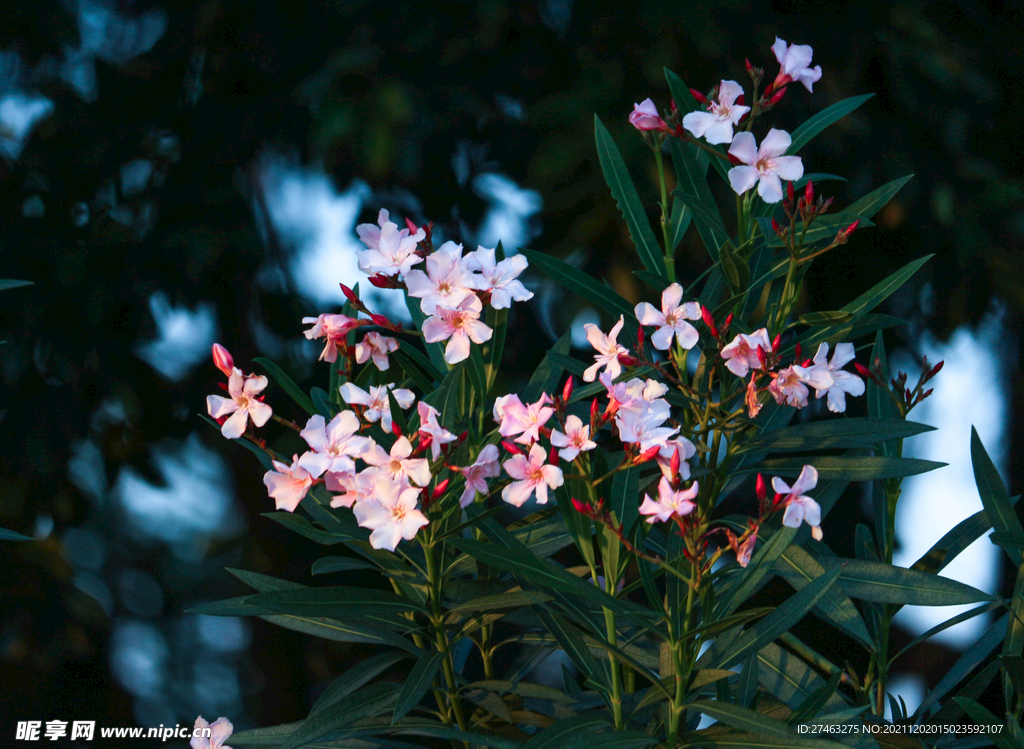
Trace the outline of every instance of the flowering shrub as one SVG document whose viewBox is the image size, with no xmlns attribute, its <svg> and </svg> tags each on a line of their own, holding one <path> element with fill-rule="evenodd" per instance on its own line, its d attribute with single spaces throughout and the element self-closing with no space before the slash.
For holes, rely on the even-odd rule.
<svg viewBox="0 0 1024 749">
<path fill-rule="evenodd" d="M 403 290 L 414 325 L 410 330 L 370 310 L 353 287 L 343 311 L 304 318 L 306 338 L 323 342 L 328 385 L 306 394 L 273 362 L 256 359 L 267 375 L 245 374 L 219 344 L 212 353 L 229 397 L 210 395 L 207 412 L 225 437 L 243 442 L 262 461 L 274 519 L 320 544 L 344 546 L 355 555 L 323 557 L 312 572 L 379 571 L 381 587 L 307 586 L 234 570 L 257 593 L 196 609 L 214 615 L 255 615 L 323 638 L 371 644 L 378 650 L 337 678 L 301 723 L 236 734 L 234 744 L 409 746 L 443 741 L 490 747 L 836 746 L 802 734 L 807 724 L 846 727 L 845 744 L 875 745 L 865 727 L 895 721 L 936 726 L 929 741 L 966 716 L 980 724 L 1000 723 L 976 700 L 1002 667 L 1009 736 L 1020 715 L 1021 619 L 1003 616 L 912 716 L 888 692 L 891 620 L 902 605 L 980 604 L 949 624 L 1007 605 L 1019 614 L 1021 596 L 1008 604 L 937 573 L 970 542 L 995 525 L 994 539 L 1019 561 L 1023 533 L 1002 484 L 975 435 L 974 460 L 985 511 L 960 524 L 910 570 L 892 566 L 895 513 L 903 479 L 942 464 L 902 457 L 902 441 L 931 428 L 905 419 L 941 366 L 926 367 L 913 390 L 902 374 L 890 380 L 880 331 L 901 321 L 872 312 L 928 259 L 912 262 L 837 310 L 808 312 L 799 305 L 802 282 L 811 264 L 870 221 L 910 177 L 883 186 L 837 213 L 816 190 L 832 176 L 806 173 L 799 151 L 820 132 L 867 100 L 859 96 L 822 109 L 790 134 L 762 122 L 798 82 L 809 92 L 822 75 L 809 47 L 775 40 L 778 74 L 762 92 L 763 71 L 747 62 L 751 103 L 738 82 L 724 79 L 705 95 L 666 71 L 673 100 L 665 114 L 648 98 L 628 118 L 653 151 L 660 187 L 660 242 L 614 141 L 598 119 L 595 132 L 601 166 L 634 240 L 652 302 L 629 303 L 605 285 L 555 258 L 526 248 L 507 257 L 500 246 L 469 251 L 452 240 L 434 247 L 433 226 L 399 225 L 382 209 L 375 224 L 361 225 L 359 263 L 374 286 Z M 611 326 L 585 325 L 593 358 L 571 357 L 567 337 L 555 345 L 520 393 L 495 392 L 510 306 L 533 296 L 518 279 L 529 265 L 601 308 Z M 839 559 L 826 545 L 828 514 L 851 482 L 876 482 L 874 528 L 857 527 L 857 559 Z M 808 615 L 864 649 L 863 665 L 835 664 L 791 632 Z M 707 270 L 685 288 L 676 280 L 675 258 L 692 223 L 709 257 Z M 533 666 L 558 650 L 572 662 L 555 684 L 528 681 Z M 735 192 L 736 221 L 725 219 L 707 183 L 708 174 Z M 753 605 L 754 595 L 775 576 L 793 590 L 768 608 Z M 947 700 L 952 689 L 1004 639 L 1004 654 Z M 820 420 L 792 423 L 797 411 L 825 398 Z M 403 684 L 377 677 L 407 659 Z M 860 416 L 846 416 L 849 399 L 865 397 Z M 673 191 L 662 160 L 667 150 L 676 174 Z M 744 514 L 722 514 L 726 498 Z"/>
</svg>

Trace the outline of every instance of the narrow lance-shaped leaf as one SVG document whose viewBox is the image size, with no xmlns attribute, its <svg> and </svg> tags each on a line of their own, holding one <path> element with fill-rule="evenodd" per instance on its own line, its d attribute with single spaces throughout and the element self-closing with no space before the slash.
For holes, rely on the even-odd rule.
<svg viewBox="0 0 1024 749">
<path fill-rule="evenodd" d="M 721 701 L 700 700 L 687 705 L 691 709 L 699 710 L 703 714 L 724 724 L 738 729 L 766 736 L 787 737 L 789 732 L 785 724 L 764 715 L 754 710 Z"/>
<path fill-rule="evenodd" d="M 848 98 L 829 106 L 813 115 L 799 126 L 792 133 L 792 142 L 786 153 L 795 154 L 817 135 L 830 125 L 857 109 L 875 94 L 866 94 Z"/>
<path fill-rule="evenodd" d="M 310 399 L 297 385 L 288 374 L 272 361 L 263 357 L 255 357 L 252 362 L 263 367 L 274 381 L 283 388 L 288 395 L 304 410 L 311 415 L 317 414 L 317 410 Z"/>
<path fill-rule="evenodd" d="M 441 667 L 446 655 L 440 651 L 433 651 L 418 660 L 411 670 L 399 695 L 393 711 L 392 724 L 394 725 L 417 705 L 430 688 L 431 684 Z"/>
<path fill-rule="evenodd" d="M 622 297 L 587 274 L 563 261 L 546 254 L 524 248 L 520 251 L 525 255 L 531 264 L 571 291 L 583 297 L 610 315 L 624 317 L 627 330 L 635 330 L 639 324 L 633 312 L 633 306 Z"/>
</svg>

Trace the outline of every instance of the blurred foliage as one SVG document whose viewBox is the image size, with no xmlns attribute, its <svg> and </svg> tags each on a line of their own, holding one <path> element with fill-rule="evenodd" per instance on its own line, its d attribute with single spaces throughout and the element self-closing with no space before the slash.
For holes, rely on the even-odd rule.
<svg viewBox="0 0 1024 749">
<path fill-rule="evenodd" d="M 745 82 L 743 57 L 771 70 L 774 35 L 813 46 L 824 75 L 813 95 L 792 88 L 775 120 L 783 128 L 855 92 L 876 91 L 877 97 L 822 136 L 803 155 L 809 170 L 850 174 L 850 183 L 827 183 L 840 208 L 877 185 L 911 172 L 917 176 L 878 219 L 878 228 L 859 233 L 809 280 L 819 308 L 846 301 L 906 260 L 936 252 L 922 277 L 930 287 L 920 319 L 940 336 L 983 317 L 996 295 L 1007 305 L 1009 329 L 1017 332 L 1024 307 L 1024 268 L 1018 259 L 1024 228 L 1019 115 L 1023 99 L 1021 25 L 1009 10 L 978 2 L 816 3 L 727 2 L 697 7 L 677 3 L 465 2 L 206 2 L 98 4 L 133 18 L 162 11 L 167 27 L 152 49 L 131 59 L 97 56 L 95 98 L 85 98 L 60 78 L 61 60 L 85 38 L 73 2 L 6 3 L 0 11 L 0 49 L 20 60 L 0 88 L 35 91 L 53 100 L 53 112 L 37 125 L 17 160 L 0 160 L 2 275 L 36 283 L 0 297 L 0 408 L 7 409 L 0 458 L 0 525 L 27 533 L 51 517 L 55 528 L 45 543 L 1 545 L 6 571 L 0 586 L 0 691 L 18 716 L 49 714 L 52 704 L 76 704 L 76 715 L 130 719 L 130 699 L 107 674 L 107 616 L 78 588 L 59 538 L 91 517 L 116 540 L 104 574 L 121 564 L 146 568 L 165 586 L 164 613 L 176 613 L 198 597 L 222 597 L 237 590 L 217 571 L 227 563 L 301 579 L 310 561 L 301 543 L 257 516 L 270 507 L 248 456 L 225 450 L 252 532 L 237 540 L 213 541 L 206 560 L 183 573 L 166 548 L 129 540 L 112 532 L 125 521 L 115 508 L 90 503 L 68 475 L 75 444 L 90 437 L 100 446 L 108 487 L 126 464 L 158 484 L 162 479 L 151 463 L 153 445 L 200 430 L 209 444 L 221 447 L 194 416 L 218 378 L 205 364 L 181 381 L 169 382 L 136 356 L 136 347 L 157 335 L 148 301 L 156 290 L 190 309 L 209 301 L 238 362 L 258 355 L 256 323 L 293 342 L 310 307 L 283 286 L 256 283 L 257 271 L 279 267 L 287 252 L 262 225 L 256 172 L 267 153 L 322 165 L 340 189 L 361 178 L 376 192 L 363 221 L 382 204 L 418 221 L 435 220 L 452 236 L 478 225 L 489 203 L 472 188 L 474 175 L 499 171 L 544 197 L 531 247 L 564 256 L 576 252 L 629 299 L 640 299 L 629 248 L 596 162 L 592 136 L 595 111 L 626 151 L 643 148 L 625 121 L 633 103 L 648 97 L 668 107 L 662 67 L 669 66 L 695 88 L 709 89 L 723 78 Z M 308 709 L 311 689 L 347 651 L 316 650 L 289 635 L 257 626 L 248 706 L 264 725 L 296 719 Z M 538 323 L 524 314 L 509 334 L 509 374 L 532 367 Z M 154 166 L 144 190 L 126 193 L 119 178 L 123 167 L 140 158 Z M 705 257 L 694 232 L 678 265 L 684 282 L 702 268 Z M 1018 454 L 1024 388 L 1015 386 L 1011 454 Z M 918 310 L 921 285 L 894 301 L 902 315 Z M 565 328 L 579 307 L 553 304 L 555 328 Z M 124 416 L 103 418 L 100 405 L 119 401 Z"/>
</svg>

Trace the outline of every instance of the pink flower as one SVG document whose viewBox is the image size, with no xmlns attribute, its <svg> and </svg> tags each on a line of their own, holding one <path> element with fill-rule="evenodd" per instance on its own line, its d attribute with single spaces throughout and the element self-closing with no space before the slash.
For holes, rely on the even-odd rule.
<svg viewBox="0 0 1024 749">
<path fill-rule="evenodd" d="M 369 275 L 402 276 L 409 272 L 412 266 L 422 261 L 421 257 L 415 254 L 418 243 L 427 236 L 421 227 L 411 236 L 408 229 L 399 230 L 396 224 L 389 221 L 388 211 L 381 209 L 378 219 L 379 229 L 371 224 L 364 224 L 356 227 L 357 233 L 369 249 L 357 252 L 359 266 L 361 270 Z"/>
<path fill-rule="evenodd" d="M 808 397 L 809 391 L 801 376 L 798 366 L 791 366 L 779 371 L 769 386 L 769 390 L 778 405 L 786 405 L 796 408 L 804 408 L 808 403 Z"/>
<path fill-rule="evenodd" d="M 436 307 L 456 308 L 466 298 L 473 295 L 478 281 L 462 266 L 462 245 L 448 241 L 426 258 L 426 272 L 419 270 L 409 271 L 405 276 L 409 296 L 421 299 L 421 311 L 428 315 L 435 315 Z"/>
<path fill-rule="evenodd" d="M 393 384 L 377 386 L 371 386 L 368 392 L 351 383 L 346 383 L 340 387 L 341 398 L 348 404 L 364 406 L 363 418 L 372 423 L 380 420 L 384 431 L 388 432 L 392 431 L 392 417 L 388 395 L 389 389 L 399 406 L 403 409 L 409 408 L 415 401 L 415 394 L 410 390 L 403 388 L 395 388 Z"/>
<path fill-rule="evenodd" d="M 331 507 L 336 508 L 342 507 L 350 508 L 357 503 L 373 497 L 375 490 L 376 483 L 373 476 L 366 471 L 358 474 L 334 473 L 327 473 L 324 484 L 329 492 L 342 492 L 331 499 Z"/>
<path fill-rule="evenodd" d="M 263 481 L 268 490 L 269 496 L 275 499 L 276 508 L 293 512 L 307 493 L 313 482 L 313 475 L 303 464 L 310 460 L 305 456 L 312 455 L 307 452 L 301 458 L 293 455 L 293 462 L 291 466 L 276 461 L 272 461 L 275 471 L 268 471 L 265 475 Z"/>
<path fill-rule="evenodd" d="M 373 530 L 369 538 L 372 548 L 393 551 L 401 539 L 409 540 L 413 538 L 421 527 L 426 526 L 429 522 L 425 515 L 416 507 L 419 489 L 402 485 L 388 480 L 376 481 L 374 497 L 356 503 L 353 510 L 359 526 Z"/>
<path fill-rule="evenodd" d="M 388 354 L 398 349 L 399 345 L 398 341 L 392 337 L 386 337 L 376 332 L 368 332 L 362 342 L 355 344 L 356 363 L 365 364 L 371 357 L 376 367 L 381 371 L 387 371 L 389 367 Z"/>
<path fill-rule="evenodd" d="M 644 401 L 635 402 L 628 407 L 620 408 L 615 415 L 615 423 L 618 429 L 620 440 L 625 443 L 637 443 L 641 454 L 656 446 L 663 447 L 668 439 L 676 435 L 679 429 L 660 426 L 670 417 L 670 406 L 665 400 L 657 400 L 649 403 Z"/>
<path fill-rule="evenodd" d="M 489 444 L 481 450 L 475 462 L 470 466 L 463 468 L 453 466 L 452 469 L 465 477 L 466 485 L 460 500 L 460 506 L 465 507 L 474 501 L 477 492 L 487 494 L 489 490 L 487 479 L 499 476 L 501 469 L 498 461 L 499 453 L 497 445 Z"/>
<path fill-rule="evenodd" d="M 597 376 L 598 370 L 603 366 L 613 379 L 618 377 L 622 370 L 618 357 L 622 355 L 628 355 L 627 349 L 617 343 L 616 339 L 624 324 L 624 316 L 620 315 L 619 321 L 615 324 L 607 336 L 603 334 L 598 326 L 592 323 L 584 324 L 587 339 L 598 352 L 595 356 L 595 364 L 586 369 L 584 376 L 585 382 L 593 382 Z"/>
<path fill-rule="evenodd" d="M 233 725 L 226 717 L 220 717 L 211 725 L 199 715 L 195 721 L 193 734 L 197 729 L 211 729 L 211 735 L 207 737 L 194 736 L 190 741 L 190 749 L 232 749 L 222 743 L 233 733 Z"/>
<path fill-rule="evenodd" d="M 427 403 L 420 401 L 417 406 L 420 419 L 419 432 L 428 435 L 431 439 L 430 445 L 432 453 L 432 460 L 436 461 L 440 455 L 442 445 L 455 441 L 457 437 L 439 424 L 437 420 L 439 412 Z"/>
<path fill-rule="evenodd" d="M 361 424 L 352 411 L 340 411 L 328 425 L 323 416 L 318 414 L 310 417 L 305 428 L 300 435 L 313 451 L 304 464 L 314 476 L 318 477 L 325 472 L 344 473 L 352 473 L 355 468 L 352 458 L 361 456 L 373 443 L 366 437 L 355 436 Z"/>
<path fill-rule="evenodd" d="M 722 80 L 719 87 L 717 101 L 710 104 L 708 112 L 691 112 L 685 115 L 682 122 L 684 128 L 696 137 L 705 137 L 709 144 L 722 144 L 731 143 L 733 139 L 733 127 L 738 124 L 743 115 L 750 111 L 750 107 L 735 104 L 736 99 L 744 94 L 742 88 L 737 82 Z"/>
<path fill-rule="evenodd" d="M 692 442 L 684 437 L 676 437 L 675 439 L 667 440 L 661 448 L 657 457 L 657 462 L 664 476 L 671 479 L 671 464 L 674 453 L 679 452 L 679 474 L 683 480 L 688 480 L 690 476 L 690 466 L 687 461 L 695 454 L 696 449 Z"/>
<path fill-rule="evenodd" d="M 445 361 L 450 364 L 455 364 L 468 358 L 470 353 L 470 340 L 480 345 L 491 338 L 492 330 L 479 319 L 482 308 L 482 304 L 476 295 L 471 295 L 462 300 L 455 309 L 438 305 L 434 311 L 434 315 L 424 321 L 422 329 L 425 341 L 431 343 L 448 340 L 444 356 Z"/>
<path fill-rule="evenodd" d="M 751 368 L 760 369 L 761 365 L 756 351 L 759 346 L 766 354 L 772 351 L 766 328 L 761 328 L 749 335 L 745 334 L 739 334 L 727 345 L 721 351 L 722 358 L 726 360 L 726 367 L 738 377 L 745 377 Z"/>
<path fill-rule="evenodd" d="M 865 391 L 865 385 L 862 379 L 855 374 L 841 370 L 844 366 L 855 358 L 855 350 L 852 343 L 841 343 L 836 345 L 831 361 L 826 361 L 829 348 L 828 343 L 822 341 L 813 359 L 814 365 L 805 371 L 808 384 L 816 388 L 816 398 L 820 398 L 827 394 L 827 405 L 831 412 L 844 412 L 846 408 L 846 395 L 861 396 Z"/>
<path fill-rule="evenodd" d="M 541 398 L 534 403 L 528 406 L 523 405 L 516 394 L 502 399 L 499 432 L 504 437 L 519 435 L 514 442 L 528 445 L 539 440 L 539 431 L 547 422 L 554 413 L 554 409 L 548 406 L 552 401 L 546 393 L 542 393 Z M 494 409 L 498 409 L 497 400 Z"/>
<path fill-rule="evenodd" d="M 637 129 L 641 131 L 659 130 L 669 133 L 673 132 L 661 117 L 656 106 L 651 99 L 648 98 L 639 104 L 634 104 L 634 110 L 629 116 L 629 122 Z"/>
<path fill-rule="evenodd" d="M 224 374 L 229 377 L 234 369 L 233 358 L 231 354 L 223 346 L 218 343 L 214 343 L 212 347 L 212 355 L 215 366 Z"/>
<path fill-rule="evenodd" d="M 783 525 L 792 528 L 798 528 L 804 522 L 811 526 L 813 539 L 821 541 L 823 535 L 820 528 L 821 514 L 820 507 L 812 497 L 804 496 L 804 492 L 808 491 L 816 486 L 818 475 L 816 469 L 810 465 L 805 465 L 795 483 L 791 487 L 778 477 L 773 477 L 772 486 L 776 494 L 785 495 L 781 502 L 786 508 L 783 518 Z"/>
<path fill-rule="evenodd" d="M 683 349 L 691 349 L 698 341 L 698 331 L 685 320 L 700 320 L 702 316 L 701 306 L 696 302 L 690 302 L 680 305 L 683 289 L 678 283 L 673 283 L 663 291 L 660 312 L 647 302 L 642 302 L 635 306 L 635 312 L 641 325 L 659 327 L 652 337 L 652 343 L 658 350 L 669 350 L 674 336 Z"/>
<path fill-rule="evenodd" d="M 757 378 L 757 374 L 753 374 L 746 387 L 745 396 L 745 402 L 748 412 L 748 416 L 752 419 L 756 418 L 763 406 L 760 401 L 758 390 L 756 382 Z"/>
<path fill-rule="evenodd" d="M 367 322 L 339 314 L 322 314 L 317 317 L 306 317 L 301 320 L 305 324 L 313 324 L 312 328 L 304 332 L 305 337 L 310 340 L 326 337 L 326 345 L 319 358 L 330 363 L 337 361 L 339 341 L 344 345 L 344 339 L 348 332 L 367 323 Z"/>
<path fill-rule="evenodd" d="M 536 492 L 537 504 L 546 504 L 548 499 L 548 488 L 555 489 L 564 483 L 562 470 L 556 466 L 546 464 L 546 452 L 540 445 L 534 444 L 531 448 L 529 456 L 519 455 L 514 456 L 503 464 L 506 473 L 513 479 L 517 479 L 503 489 L 501 499 L 516 507 L 520 507 Z"/>
<path fill-rule="evenodd" d="M 736 557 L 737 561 L 741 567 L 746 568 L 751 560 L 752 554 L 755 548 L 758 534 L 758 528 L 754 527 L 753 532 L 740 544 L 735 549 Z"/>
<path fill-rule="evenodd" d="M 429 483 L 431 476 L 428 461 L 424 459 L 409 459 L 413 451 L 411 443 L 404 436 L 397 439 L 389 452 L 385 451 L 380 445 L 375 444 L 361 456 L 362 460 L 374 468 L 371 474 L 383 476 L 393 481 L 404 482 L 412 481 L 419 487 L 424 487 Z"/>
<path fill-rule="evenodd" d="M 211 418 L 219 420 L 229 414 L 233 414 L 223 422 L 221 430 L 223 436 L 229 439 L 236 439 L 244 433 L 248 419 L 252 419 L 254 426 L 261 427 L 272 417 L 272 408 L 257 398 L 258 394 L 264 390 L 269 383 L 266 377 L 253 375 L 245 376 L 236 367 L 230 374 L 228 385 L 229 398 L 213 395 L 207 397 L 208 412 Z"/>
<path fill-rule="evenodd" d="M 812 84 L 820 79 L 822 75 L 821 66 L 815 66 L 812 70 L 809 66 L 813 55 L 812 47 L 808 45 L 787 45 L 785 41 L 776 37 L 772 50 L 781 67 L 780 71 L 773 84 L 773 88 L 777 89 L 793 80 L 800 82 L 808 91 L 812 93 Z"/>
<path fill-rule="evenodd" d="M 663 476 L 659 483 L 658 491 L 659 497 L 657 501 L 653 500 L 649 495 L 645 494 L 643 502 L 639 508 L 639 514 L 651 516 L 647 519 L 647 523 L 664 522 L 674 516 L 682 517 L 693 511 L 696 506 L 693 501 L 699 492 L 699 483 L 695 481 L 690 488 L 678 492 L 674 491 L 668 479 Z"/>
<path fill-rule="evenodd" d="M 496 263 L 495 250 L 480 247 L 475 251 L 468 254 L 464 260 L 464 267 L 480 273 L 479 289 L 490 293 L 490 304 L 495 310 L 510 308 L 512 300 L 519 301 L 527 301 L 534 296 L 517 278 L 528 266 L 528 262 L 524 255 L 515 255 Z"/>
<path fill-rule="evenodd" d="M 730 183 L 736 193 L 742 194 L 758 183 L 758 194 L 767 203 L 778 203 L 782 198 L 782 189 L 781 180 L 794 181 L 803 177 L 803 165 L 800 157 L 784 155 L 793 141 L 788 133 L 773 128 L 769 131 L 758 150 L 753 134 L 746 132 L 737 133 L 729 150 L 729 154 L 735 157 L 745 165 L 732 168 L 728 173 Z"/>
<path fill-rule="evenodd" d="M 596 443 L 590 439 L 590 426 L 584 424 L 580 418 L 574 415 L 569 415 L 566 419 L 565 426 L 566 430 L 564 434 L 557 430 L 552 430 L 550 439 L 552 446 L 562 448 L 558 453 L 561 459 L 571 463 L 581 452 L 596 449 Z"/>
</svg>

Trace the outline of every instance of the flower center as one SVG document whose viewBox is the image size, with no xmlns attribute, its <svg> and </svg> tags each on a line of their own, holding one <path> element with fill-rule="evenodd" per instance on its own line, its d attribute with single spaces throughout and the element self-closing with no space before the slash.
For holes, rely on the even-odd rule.
<svg viewBox="0 0 1024 749">
<path fill-rule="evenodd" d="M 760 174 L 764 174 L 770 171 L 771 167 L 771 162 L 766 156 L 757 160 L 755 167 Z"/>
</svg>

